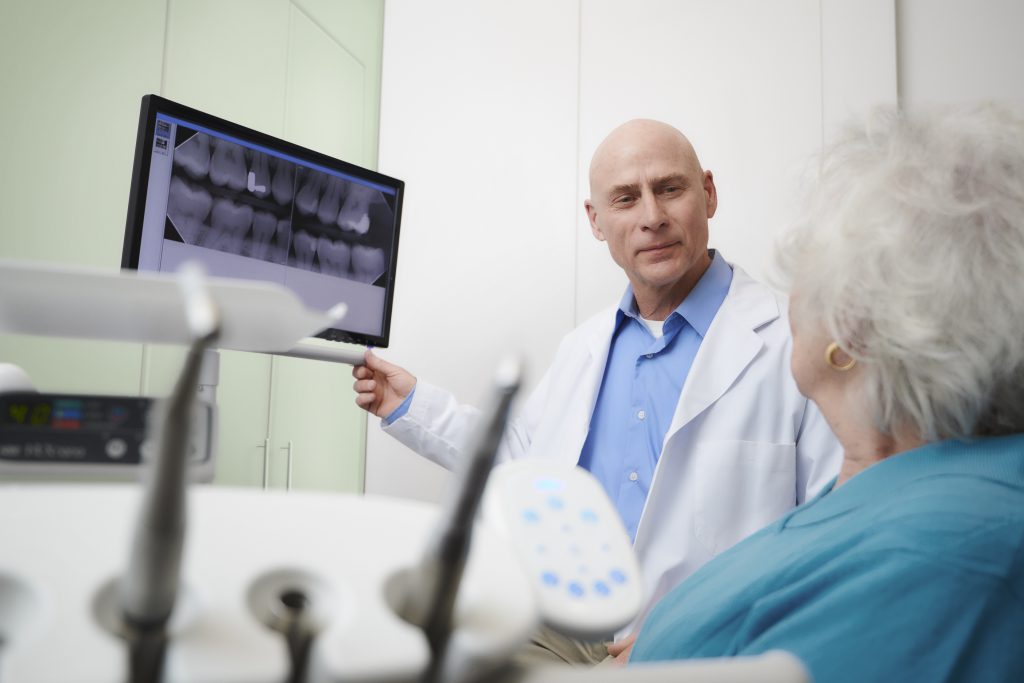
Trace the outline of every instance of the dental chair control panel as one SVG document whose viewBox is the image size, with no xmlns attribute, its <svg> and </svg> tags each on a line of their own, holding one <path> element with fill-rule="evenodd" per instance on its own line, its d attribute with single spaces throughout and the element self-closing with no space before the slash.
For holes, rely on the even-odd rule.
<svg viewBox="0 0 1024 683">
<path fill-rule="evenodd" d="M 160 413 L 153 409 L 160 404 L 157 399 L 134 396 L 108 396 L 89 394 L 56 394 L 29 392 L 4 392 L 5 388 L 0 385 L 0 474 L 43 476 L 49 475 L 135 479 L 138 475 L 138 466 L 153 457 L 156 447 L 147 430 Z M 197 401 L 194 405 L 188 449 L 190 479 L 210 482 L 214 473 L 212 452 L 213 446 L 214 406 Z"/>
</svg>

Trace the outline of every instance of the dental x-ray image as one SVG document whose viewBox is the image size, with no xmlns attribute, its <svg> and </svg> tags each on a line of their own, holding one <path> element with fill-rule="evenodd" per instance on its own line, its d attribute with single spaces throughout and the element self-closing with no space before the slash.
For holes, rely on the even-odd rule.
<svg viewBox="0 0 1024 683">
<path fill-rule="evenodd" d="M 295 197 L 294 234 L 289 262 L 293 266 L 371 284 L 383 276 L 389 262 L 389 231 L 394 222 L 393 210 L 385 195 L 378 190 L 341 177 L 306 168 L 298 168 L 296 185 L 299 189 Z"/>
<path fill-rule="evenodd" d="M 386 195 L 375 188 L 335 175 L 300 166 L 290 161 L 179 125 L 176 134 L 173 167 L 168 198 L 165 237 L 172 240 L 370 284 L 382 278 L 390 261 L 390 230 L 394 222 L 393 208 Z"/>
</svg>

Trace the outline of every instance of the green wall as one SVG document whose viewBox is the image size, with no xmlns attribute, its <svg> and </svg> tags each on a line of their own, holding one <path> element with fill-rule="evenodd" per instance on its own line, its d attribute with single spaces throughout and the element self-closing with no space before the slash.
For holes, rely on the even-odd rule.
<svg viewBox="0 0 1024 683">
<path fill-rule="evenodd" d="M 119 268 L 140 98 L 153 93 L 370 168 L 376 168 L 383 0 L 38 0 L 31 2 L 0 0 L 0 58 L 5 67 L 0 73 L 0 150 L 0 258 L 82 264 L 115 270 Z M 237 352 L 222 352 L 218 400 L 220 415 L 217 483 L 261 486 L 265 475 L 272 489 L 285 486 L 290 452 L 292 487 L 360 491 L 363 485 L 366 419 L 353 404 L 349 366 Z M 174 347 L 0 335 L 0 360 L 22 365 L 42 390 L 155 395 L 168 391 L 184 351 Z"/>
</svg>

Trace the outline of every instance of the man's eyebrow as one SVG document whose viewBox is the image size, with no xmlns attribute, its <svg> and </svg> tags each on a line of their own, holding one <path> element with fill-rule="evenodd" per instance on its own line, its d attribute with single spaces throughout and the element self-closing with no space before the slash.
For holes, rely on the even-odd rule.
<svg viewBox="0 0 1024 683">
<path fill-rule="evenodd" d="M 685 174 L 671 174 L 655 179 L 651 184 L 656 187 L 672 184 L 687 186 L 690 184 Z"/>
<path fill-rule="evenodd" d="M 629 184 L 622 184 L 614 186 L 608 190 L 608 196 L 612 197 L 624 194 L 637 194 L 639 190 L 639 185 L 635 183 L 631 183 Z"/>
<path fill-rule="evenodd" d="M 667 185 L 680 185 L 684 187 L 689 187 L 690 182 L 686 175 L 681 173 L 675 173 L 656 178 L 651 181 L 651 186 L 657 188 L 663 187 Z M 608 197 L 614 197 L 626 194 L 636 195 L 640 193 L 640 183 L 627 183 L 614 186 L 608 190 Z"/>
</svg>

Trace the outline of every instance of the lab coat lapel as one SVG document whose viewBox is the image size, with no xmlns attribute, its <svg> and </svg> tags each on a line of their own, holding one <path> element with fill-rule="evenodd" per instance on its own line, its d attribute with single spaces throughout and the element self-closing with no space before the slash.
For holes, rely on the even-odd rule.
<svg viewBox="0 0 1024 683">
<path fill-rule="evenodd" d="M 552 390 L 554 394 L 552 408 L 561 412 L 561 419 L 551 422 L 552 429 L 546 430 L 538 437 L 534 446 L 541 453 L 553 453 L 568 466 L 577 466 L 586 439 L 608 356 L 615 320 L 614 308 L 589 322 L 582 337 L 582 345 L 576 347 L 576 353 L 566 360 Z"/>
<path fill-rule="evenodd" d="M 702 343 L 682 389 L 671 426 L 665 436 L 665 444 L 678 431 L 722 396 L 757 355 L 763 344 L 755 329 L 779 317 L 779 308 L 773 296 L 758 287 L 740 268 L 734 267 L 734 274 L 729 293 L 712 323 Z"/>
</svg>

